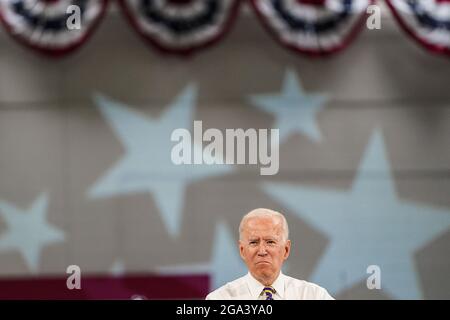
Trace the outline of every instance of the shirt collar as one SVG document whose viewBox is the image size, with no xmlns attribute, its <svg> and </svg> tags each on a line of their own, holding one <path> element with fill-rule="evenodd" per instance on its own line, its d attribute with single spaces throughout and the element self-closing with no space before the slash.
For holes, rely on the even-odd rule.
<svg viewBox="0 0 450 320">
<path fill-rule="evenodd" d="M 265 286 L 262 284 L 252 276 L 250 272 L 247 275 L 247 283 L 249 287 L 252 297 L 259 297 Z M 280 270 L 280 273 L 276 280 L 273 282 L 272 286 L 275 290 L 278 295 L 282 298 L 284 298 L 285 280 L 285 276 Z"/>
</svg>

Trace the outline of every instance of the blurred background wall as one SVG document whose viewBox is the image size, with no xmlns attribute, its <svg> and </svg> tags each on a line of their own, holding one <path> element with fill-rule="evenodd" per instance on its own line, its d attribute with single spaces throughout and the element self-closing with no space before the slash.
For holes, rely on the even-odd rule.
<svg viewBox="0 0 450 320">
<path fill-rule="evenodd" d="M 197 298 L 247 272 L 237 253 L 237 229 L 242 215 L 254 208 L 265 207 L 284 212 L 291 230 L 292 252 L 284 271 L 291 276 L 321 284 L 337 299 L 450 299 L 450 269 L 450 60 L 427 52 L 405 35 L 385 11 L 381 30 L 364 30 L 349 48 L 331 57 L 315 59 L 296 54 L 277 44 L 267 33 L 249 10 L 245 9 L 228 35 L 218 44 L 185 59 L 163 54 L 150 47 L 131 29 L 114 4 L 92 38 L 80 50 L 62 59 L 49 59 L 22 47 L 0 29 L 0 276 L 1 280 L 60 277 L 64 287 L 67 265 L 79 265 L 83 276 L 125 277 L 137 274 L 143 277 L 201 277 L 205 285 L 190 297 Z M 280 172 L 273 176 L 261 176 L 257 165 L 214 166 L 196 170 L 188 166 L 183 173 L 172 172 L 167 163 L 171 146 L 169 128 L 185 127 L 192 131 L 192 120 L 203 120 L 203 128 L 272 128 L 283 115 L 263 110 L 255 101 L 271 95 L 281 98 L 284 85 L 297 86 L 300 97 L 318 97 L 321 102 L 312 114 L 305 107 L 304 118 L 280 140 Z M 381 290 L 369 290 L 366 285 L 370 264 L 381 268 Z M 175 284 L 171 297 L 181 297 Z"/>
</svg>

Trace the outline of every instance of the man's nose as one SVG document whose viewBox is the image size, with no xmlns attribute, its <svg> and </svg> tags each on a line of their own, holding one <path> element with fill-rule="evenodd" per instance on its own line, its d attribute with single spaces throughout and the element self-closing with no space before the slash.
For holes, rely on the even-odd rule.
<svg viewBox="0 0 450 320">
<path fill-rule="evenodd" d="M 258 255 L 263 256 L 267 255 L 266 246 L 264 244 L 260 244 L 258 248 Z"/>
</svg>

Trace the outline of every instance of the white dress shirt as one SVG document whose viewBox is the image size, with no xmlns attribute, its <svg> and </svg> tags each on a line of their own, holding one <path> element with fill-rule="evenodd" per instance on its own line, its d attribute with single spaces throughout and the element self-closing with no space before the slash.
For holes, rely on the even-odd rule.
<svg viewBox="0 0 450 320">
<path fill-rule="evenodd" d="M 280 272 L 279 276 L 272 285 L 276 292 L 272 295 L 274 300 L 334 300 L 325 289 L 315 284 L 302 280 L 300 280 L 287 276 Z M 265 286 L 258 281 L 249 273 L 248 274 L 231 282 L 228 283 L 207 295 L 206 300 L 265 300 L 265 295 L 262 293 Z"/>
</svg>

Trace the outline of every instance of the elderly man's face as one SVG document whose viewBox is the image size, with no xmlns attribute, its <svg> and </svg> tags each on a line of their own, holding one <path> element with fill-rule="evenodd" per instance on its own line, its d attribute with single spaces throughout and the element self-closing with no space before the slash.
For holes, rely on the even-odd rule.
<svg viewBox="0 0 450 320">
<path fill-rule="evenodd" d="M 290 250 L 290 240 L 284 241 L 282 224 L 281 219 L 269 217 L 254 217 L 247 220 L 243 227 L 241 238 L 239 242 L 240 250 L 240 254 L 252 275 L 261 282 L 269 282 L 274 281 L 280 270 L 284 261 L 288 258 Z M 270 285 L 271 283 L 266 284 Z"/>
</svg>

